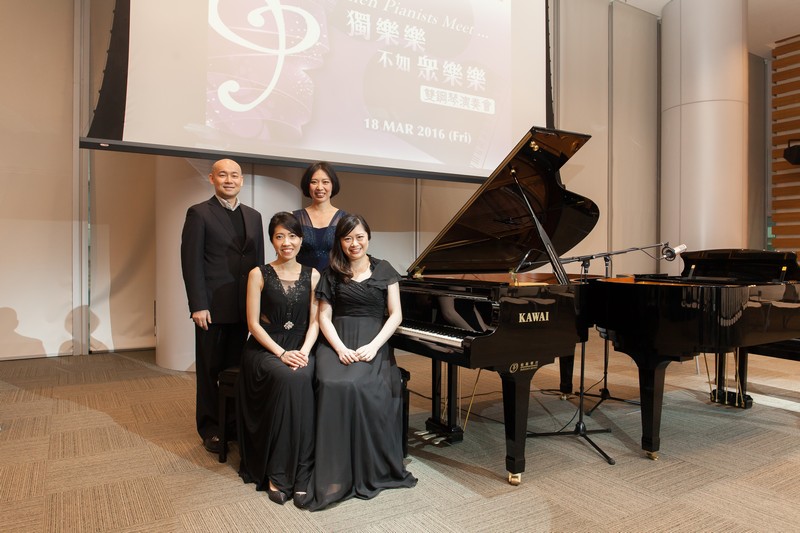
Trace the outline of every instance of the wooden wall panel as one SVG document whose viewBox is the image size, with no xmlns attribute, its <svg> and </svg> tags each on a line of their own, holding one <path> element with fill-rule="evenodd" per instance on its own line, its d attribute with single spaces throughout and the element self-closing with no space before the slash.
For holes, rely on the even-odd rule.
<svg viewBox="0 0 800 533">
<path fill-rule="evenodd" d="M 773 249 L 782 250 L 800 251 L 800 184 L 800 165 L 794 165 L 783 159 L 783 151 L 790 144 L 800 144 L 800 35 L 781 40 L 773 51 L 772 80 L 771 169 L 772 173 L 771 186 L 771 202 L 770 211 L 773 227 L 770 245 Z"/>
</svg>

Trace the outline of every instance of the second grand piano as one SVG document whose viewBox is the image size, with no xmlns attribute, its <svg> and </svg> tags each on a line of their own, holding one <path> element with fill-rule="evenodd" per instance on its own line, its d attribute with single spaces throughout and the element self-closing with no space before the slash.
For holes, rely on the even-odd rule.
<svg viewBox="0 0 800 533">
<path fill-rule="evenodd" d="M 570 281 L 557 257 L 571 249 L 593 229 L 600 215 L 594 202 L 564 189 L 558 171 L 588 139 L 588 135 L 534 128 L 526 135 L 458 213 L 408 269 L 410 276 L 399 283 L 404 320 L 392 340 L 393 347 L 432 358 L 433 388 L 432 415 L 426 424 L 427 429 L 444 435 L 453 442 L 462 439 L 462 431 L 457 422 L 455 367 L 485 368 L 499 372 L 502 382 L 508 482 L 518 485 L 525 467 L 525 448 L 531 379 L 537 369 L 561 356 L 570 362 L 562 367 L 562 392 L 571 392 L 572 359 L 576 344 L 586 340 L 588 325 L 581 318 L 585 303 L 585 283 Z M 448 412 L 444 418 L 440 408 L 442 365 L 448 365 Z M 549 263 L 556 275 L 539 278 L 523 273 Z"/>
<path fill-rule="evenodd" d="M 648 457 L 656 460 L 660 446 L 660 427 L 666 369 L 670 362 L 689 360 L 700 353 L 720 354 L 718 361 L 724 361 L 723 354 L 742 348 L 800 337 L 800 272 L 794 252 L 722 249 L 685 252 L 681 257 L 685 265 L 680 276 L 643 275 L 591 280 L 589 317 L 603 337 L 612 342 L 615 350 L 629 355 L 638 366 L 642 420 L 642 446 Z M 718 388 L 713 396 L 728 397 Z"/>
</svg>

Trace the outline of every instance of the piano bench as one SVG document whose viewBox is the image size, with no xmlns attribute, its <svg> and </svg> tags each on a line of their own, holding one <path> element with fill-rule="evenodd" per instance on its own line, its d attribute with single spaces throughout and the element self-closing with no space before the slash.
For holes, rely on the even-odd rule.
<svg viewBox="0 0 800 533">
<path fill-rule="evenodd" d="M 241 368 L 237 366 L 224 369 L 218 376 L 218 400 L 219 404 L 218 421 L 219 419 L 220 443 L 219 462 L 224 464 L 227 460 L 227 444 L 229 440 L 235 440 L 228 433 L 228 423 L 227 416 L 231 408 L 228 401 L 233 401 L 235 407 L 236 395 L 236 386 Z"/>
<path fill-rule="evenodd" d="M 407 386 L 408 381 L 410 381 L 410 372 L 401 367 L 398 367 L 401 375 L 402 398 L 403 402 L 402 415 L 402 431 L 401 435 L 403 455 L 404 458 L 408 456 L 408 441 L 409 419 L 409 392 Z"/>
</svg>

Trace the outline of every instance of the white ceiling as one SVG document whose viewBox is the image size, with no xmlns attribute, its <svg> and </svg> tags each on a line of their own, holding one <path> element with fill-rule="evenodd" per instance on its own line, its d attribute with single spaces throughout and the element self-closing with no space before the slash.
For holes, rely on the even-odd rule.
<svg viewBox="0 0 800 533">
<path fill-rule="evenodd" d="M 748 50 L 753 54 L 766 58 L 770 57 L 776 41 L 800 34 L 800 0 L 748 0 Z M 662 9 L 670 0 L 620 0 L 626 3 L 648 12 L 660 16 Z"/>
</svg>

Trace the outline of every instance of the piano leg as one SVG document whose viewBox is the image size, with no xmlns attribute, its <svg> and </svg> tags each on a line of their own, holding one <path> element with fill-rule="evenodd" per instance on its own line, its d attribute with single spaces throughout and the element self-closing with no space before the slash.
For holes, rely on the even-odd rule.
<svg viewBox="0 0 800 533">
<path fill-rule="evenodd" d="M 434 420 L 440 423 L 442 419 L 441 412 L 442 384 L 442 362 L 432 359 L 431 377 L 432 381 L 432 398 L 431 417 L 428 422 Z"/>
<path fill-rule="evenodd" d="M 738 381 L 741 394 L 737 400 L 737 407 L 749 408 L 752 407 L 752 398 L 747 395 L 747 377 L 749 354 L 747 348 L 739 348 L 738 350 L 737 371 Z"/>
<path fill-rule="evenodd" d="M 712 393 L 712 401 L 725 405 L 733 405 L 735 401 L 736 395 L 734 391 L 729 391 L 727 384 L 727 353 L 721 352 L 715 354 L 716 368 L 716 389 Z"/>
<path fill-rule="evenodd" d="M 642 429 L 642 447 L 645 451 L 648 458 L 655 460 L 658 458 L 658 452 L 660 445 L 660 429 L 666 368 L 671 361 L 656 358 L 644 357 L 642 361 L 637 361 L 639 373 Z"/>
<path fill-rule="evenodd" d="M 463 440 L 463 429 L 457 424 L 459 404 L 457 396 L 458 374 L 458 367 L 448 362 L 447 373 L 447 420 L 443 422 L 441 405 L 442 398 L 442 362 L 432 358 L 432 415 L 426 422 L 426 429 L 443 437 L 450 443 L 458 442 Z"/>
<path fill-rule="evenodd" d="M 727 353 L 716 353 L 716 389 L 712 390 L 710 398 L 712 402 L 738 407 L 746 409 L 752 407 L 752 398 L 746 394 L 748 352 L 746 348 L 739 348 L 735 355 L 736 363 L 734 383 L 739 386 L 730 391 L 727 386 Z"/>
<path fill-rule="evenodd" d="M 739 348 L 739 356 L 736 360 L 736 373 L 739 378 L 739 387 L 742 391 L 742 397 L 746 399 L 747 397 L 747 362 L 750 358 L 748 354 L 747 348 Z M 752 401 L 749 406 L 745 404 L 745 407 L 753 407 Z"/>
<path fill-rule="evenodd" d="M 574 367 L 574 354 L 570 354 L 565 356 L 559 356 L 560 384 L 559 390 L 562 394 L 562 399 L 567 399 L 567 397 L 573 393 L 573 381 Z"/>
<path fill-rule="evenodd" d="M 521 475 L 525 468 L 525 445 L 527 437 L 527 424 L 530 396 L 530 385 L 535 371 L 528 371 L 511 373 L 503 371 L 499 372 L 502 382 L 504 421 L 506 441 L 506 467 L 509 473 L 508 480 L 510 484 L 517 485 L 521 484 Z"/>
</svg>

